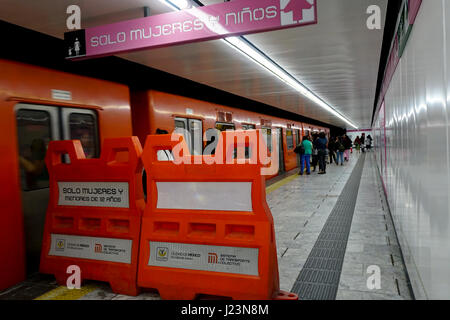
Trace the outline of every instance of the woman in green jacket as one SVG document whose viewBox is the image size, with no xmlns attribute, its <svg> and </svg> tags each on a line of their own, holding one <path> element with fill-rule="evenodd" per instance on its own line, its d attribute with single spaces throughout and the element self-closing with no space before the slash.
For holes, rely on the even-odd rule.
<svg viewBox="0 0 450 320">
<path fill-rule="evenodd" d="M 299 175 L 303 175 L 305 166 L 306 161 L 307 175 L 310 175 L 311 172 L 310 167 L 310 162 L 312 153 L 312 149 L 313 147 L 312 143 L 308 138 L 306 135 L 303 139 L 302 144 L 301 143 L 303 153 L 300 154 L 301 158 L 301 170 L 299 174 Z"/>
</svg>

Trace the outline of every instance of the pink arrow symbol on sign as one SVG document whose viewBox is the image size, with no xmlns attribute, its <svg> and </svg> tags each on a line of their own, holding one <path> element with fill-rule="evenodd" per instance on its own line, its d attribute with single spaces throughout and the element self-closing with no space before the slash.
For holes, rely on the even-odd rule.
<svg viewBox="0 0 450 320">
<path fill-rule="evenodd" d="M 293 11 L 293 20 L 295 21 L 299 21 L 303 20 L 303 10 L 310 9 L 314 6 L 306 0 L 290 0 L 290 1 L 284 9 L 283 11 L 285 12 L 289 12 Z"/>
</svg>

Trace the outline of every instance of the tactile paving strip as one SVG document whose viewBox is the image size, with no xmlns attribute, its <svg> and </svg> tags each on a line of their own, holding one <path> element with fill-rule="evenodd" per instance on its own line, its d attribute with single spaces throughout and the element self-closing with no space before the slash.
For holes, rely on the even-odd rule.
<svg viewBox="0 0 450 320">
<path fill-rule="evenodd" d="M 341 272 L 354 212 L 365 160 L 365 153 L 359 159 L 352 173 L 327 220 L 314 246 L 307 259 L 305 264 L 292 288 L 291 292 L 298 294 L 300 300 L 334 300 L 337 294 Z"/>
</svg>

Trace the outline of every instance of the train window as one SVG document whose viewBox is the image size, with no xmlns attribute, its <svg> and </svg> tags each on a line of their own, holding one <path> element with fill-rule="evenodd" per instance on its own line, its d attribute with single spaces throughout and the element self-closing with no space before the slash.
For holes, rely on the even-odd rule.
<svg viewBox="0 0 450 320">
<path fill-rule="evenodd" d="M 190 153 L 194 155 L 202 155 L 203 151 L 203 134 L 202 121 L 197 119 L 175 118 L 175 132 L 184 135 L 186 143 L 187 143 Z"/>
<path fill-rule="evenodd" d="M 75 140 L 80 140 L 82 144 L 86 158 L 93 158 L 98 157 L 98 144 L 97 129 L 97 125 L 95 117 L 91 114 L 71 113 L 69 116 L 69 123 L 70 139 Z"/>
<path fill-rule="evenodd" d="M 98 139 L 99 141 L 97 118 L 95 111 L 87 109 L 69 108 L 61 108 L 62 126 L 63 129 L 62 136 L 62 140 L 80 140 L 85 154 L 86 158 L 94 158 L 99 156 L 99 146 Z M 68 157 L 65 157 L 66 161 L 70 161 Z"/>
<path fill-rule="evenodd" d="M 220 138 L 220 131 L 214 128 L 210 128 L 205 131 L 206 143 L 204 153 L 204 155 L 214 155 L 215 153 L 215 148 L 210 147 L 211 144 L 216 147 Z"/>
<path fill-rule="evenodd" d="M 191 150 L 191 142 L 188 136 L 187 129 L 188 131 L 188 122 L 186 118 L 175 118 L 175 128 L 174 132 L 180 134 L 184 136 L 186 144 L 188 145 L 189 150 Z"/>
<path fill-rule="evenodd" d="M 263 136 L 267 139 L 265 139 L 269 152 L 273 151 L 272 150 L 272 130 L 269 128 L 262 128 L 262 130 Z"/>
<path fill-rule="evenodd" d="M 256 129 L 256 126 L 251 124 L 242 124 L 242 129 L 245 130 L 252 130 Z"/>
<path fill-rule="evenodd" d="M 242 124 L 242 130 L 252 130 L 256 129 L 256 126 L 252 124 Z M 252 154 L 250 148 L 251 147 L 245 147 L 245 159 L 250 159 Z M 234 153 L 234 159 L 237 159 L 237 148 L 235 148 Z M 234 126 L 233 124 L 233 128 L 234 130 Z"/>
<path fill-rule="evenodd" d="M 192 143 L 191 153 L 195 155 L 202 155 L 203 151 L 203 141 L 202 122 L 199 120 L 193 119 L 189 119 L 189 131 L 191 135 Z"/>
<path fill-rule="evenodd" d="M 244 159 L 250 159 L 252 155 L 252 151 L 251 147 L 245 147 Z M 238 159 L 238 151 L 236 147 L 234 150 L 233 157 L 233 159 Z"/>
<path fill-rule="evenodd" d="M 178 128 L 182 129 L 186 129 L 186 122 L 182 120 L 176 119 L 175 120 L 175 129 L 179 129 Z"/>
<path fill-rule="evenodd" d="M 52 139 L 52 129 L 51 116 L 48 111 L 40 110 L 19 109 L 16 114 L 19 151 L 19 159 L 22 185 L 23 191 L 30 191 L 49 187 L 49 178 L 45 163 L 45 156 L 48 144 Z"/>
<path fill-rule="evenodd" d="M 232 123 L 225 123 L 217 122 L 216 125 L 216 129 L 218 129 L 220 131 L 235 130 L 235 125 Z"/>
<path fill-rule="evenodd" d="M 299 129 L 295 129 L 295 145 L 297 145 L 301 142 L 300 131 Z"/>
<path fill-rule="evenodd" d="M 292 129 L 288 129 L 287 128 L 286 133 L 287 149 L 290 150 L 294 148 L 294 140 L 293 133 Z"/>
</svg>

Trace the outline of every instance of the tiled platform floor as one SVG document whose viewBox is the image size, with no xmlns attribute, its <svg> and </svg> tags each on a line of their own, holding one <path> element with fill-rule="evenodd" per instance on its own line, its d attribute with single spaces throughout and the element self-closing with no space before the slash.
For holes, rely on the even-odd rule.
<svg viewBox="0 0 450 320">
<path fill-rule="evenodd" d="M 327 165 L 327 175 L 321 175 L 313 173 L 309 176 L 302 176 L 272 192 L 266 197 L 274 219 L 277 244 L 280 281 L 280 286 L 282 290 L 290 291 L 295 281 L 318 237 L 327 219 L 352 172 L 357 161 L 357 157 L 354 153 L 344 166 Z"/>
<path fill-rule="evenodd" d="M 337 299 L 411 299 L 407 284 L 407 279 L 389 213 L 382 202 L 382 196 L 372 155 L 366 159 L 342 271 Z M 313 173 L 309 176 L 298 176 L 268 194 L 267 201 L 274 217 L 278 255 L 280 286 L 282 290 L 290 291 L 326 221 L 354 168 L 358 155 L 353 154 L 349 162 L 344 166 L 328 165 L 326 176 Z M 83 300 L 123 300 L 127 299 L 138 300 L 159 299 L 158 293 L 144 293 L 135 298 L 113 293 L 107 284 L 94 282 L 94 288 L 78 299 Z M 367 286 L 368 273 L 366 268 L 375 264 L 381 268 L 381 289 L 369 290 Z"/>
<path fill-rule="evenodd" d="M 405 270 L 391 217 L 384 201 L 384 197 L 373 155 L 367 156 L 360 186 L 346 252 L 338 290 L 337 299 L 354 300 L 378 300 L 382 299 L 395 300 L 412 299 L 407 283 L 407 278 Z M 371 275 L 368 271 L 369 266 L 378 266 L 381 272 L 381 288 L 370 290 L 367 285 L 367 280 Z"/>
<path fill-rule="evenodd" d="M 372 154 L 367 154 L 354 214 L 337 296 L 337 300 L 365 299 L 411 299 L 405 271 L 390 215 L 382 200 L 382 195 Z M 358 155 L 353 155 L 349 163 L 344 167 L 329 166 L 325 176 L 315 175 L 300 177 L 271 193 L 267 198 L 270 207 L 275 221 L 281 289 L 289 291 L 292 287 L 330 213 L 343 189 L 356 163 Z M 372 274 L 367 273 L 367 267 L 377 265 L 381 271 L 381 289 L 368 289 L 367 280 Z"/>
</svg>

